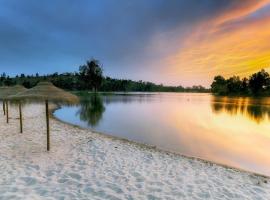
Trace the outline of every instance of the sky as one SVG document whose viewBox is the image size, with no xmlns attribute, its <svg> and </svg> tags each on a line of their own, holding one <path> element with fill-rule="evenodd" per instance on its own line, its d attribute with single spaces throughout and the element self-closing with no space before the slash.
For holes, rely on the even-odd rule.
<svg viewBox="0 0 270 200">
<path fill-rule="evenodd" d="M 226 77 L 234 75 L 247 76 L 263 68 L 270 72 L 270 0 L 146 0 L 48 0 L 44 1 L 28 0 L 0 0 L 0 72 L 5 72 L 12 76 L 23 73 L 28 74 L 45 74 L 57 72 L 74 72 L 89 59 L 94 58 L 99 60 L 102 65 L 105 75 L 118 78 L 149 81 L 171 85 L 181 85 L 185 86 L 198 85 L 209 87 L 215 75 L 222 75 Z"/>
</svg>

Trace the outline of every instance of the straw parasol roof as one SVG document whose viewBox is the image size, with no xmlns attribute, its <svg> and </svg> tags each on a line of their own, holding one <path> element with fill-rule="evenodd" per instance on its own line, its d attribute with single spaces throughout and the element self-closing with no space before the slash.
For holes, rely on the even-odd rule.
<svg viewBox="0 0 270 200">
<path fill-rule="evenodd" d="M 3 86 L 5 87 L 0 87 L 0 98 L 1 100 L 6 99 L 8 99 L 8 96 L 12 95 L 16 95 L 18 93 L 23 92 L 27 90 L 26 88 L 20 85 L 16 85 L 11 87 Z"/>
<path fill-rule="evenodd" d="M 50 102 L 68 104 L 74 104 L 79 103 L 79 98 L 76 96 L 59 88 L 55 87 L 52 83 L 48 82 L 40 82 L 34 87 L 28 90 L 18 93 L 19 94 L 9 96 L 8 100 L 16 101 L 25 100 L 37 102 L 43 101 L 45 102 L 46 116 L 47 137 L 47 151 L 51 150 L 50 149 L 50 135 L 49 114 L 48 102 Z M 22 119 L 20 115 L 20 122 L 22 125 Z M 22 129 L 21 127 L 21 131 L 22 133 Z"/>
<path fill-rule="evenodd" d="M 0 99 L 3 100 L 3 106 L 4 114 L 6 114 L 7 124 L 9 121 L 8 106 L 8 102 L 6 101 L 10 100 L 9 97 L 9 96 L 16 95 L 18 93 L 27 91 L 28 90 L 24 87 L 20 85 L 16 85 L 12 87 L 1 87 L 0 90 Z M 21 104 L 19 100 L 19 104 L 20 114 L 21 112 Z"/>
<path fill-rule="evenodd" d="M 5 86 L 1 86 L 3 87 L 0 87 L 0 99 L 2 100 L 7 97 L 6 93 L 9 88 L 10 87 Z"/>
<path fill-rule="evenodd" d="M 39 82 L 35 87 L 19 93 L 15 95 L 9 96 L 8 100 L 22 100 L 39 101 L 43 101 L 47 100 L 49 101 L 62 103 L 69 104 L 75 104 L 79 102 L 79 100 L 77 96 L 63 90 L 54 86 L 51 82 Z"/>
</svg>

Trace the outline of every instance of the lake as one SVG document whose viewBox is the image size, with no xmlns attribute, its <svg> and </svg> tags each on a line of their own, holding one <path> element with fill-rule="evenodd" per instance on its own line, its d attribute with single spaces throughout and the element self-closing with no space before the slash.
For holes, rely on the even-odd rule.
<svg viewBox="0 0 270 200">
<path fill-rule="evenodd" d="M 131 140 L 156 146 L 158 148 L 219 163 L 270 176 L 270 98 L 226 97 L 216 97 L 210 94 L 188 93 L 115 93 L 111 94 L 100 94 L 96 96 L 90 94 L 81 96 L 81 105 L 70 107 L 63 107 L 54 113 L 56 117 L 62 120 L 85 128 L 89 128 L 107 134 Z"/>
</svg>

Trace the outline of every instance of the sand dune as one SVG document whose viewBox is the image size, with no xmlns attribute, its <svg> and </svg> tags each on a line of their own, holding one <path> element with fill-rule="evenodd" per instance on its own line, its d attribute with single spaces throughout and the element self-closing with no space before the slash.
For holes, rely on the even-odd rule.
<svg viewBox="0 0 270 200">
<path fill-rule="evenodd" d="M 0 199 L 120 199 L 247 199 L 270 199 L 270 179 L 268 178 L 206 162 L 149 148 L 145 146 L 113 138 L 69 125 L 51 118 L 51 151 L 46 153 L 45 114 L 43 105 L 28 105 L 23 108 L 24 122 L 24 133 L 20 135 L 17 107 L 10 108 L 10 124 L 6 124 L 4 116 L 0 114 L 0 190 Z"/>
</svg>

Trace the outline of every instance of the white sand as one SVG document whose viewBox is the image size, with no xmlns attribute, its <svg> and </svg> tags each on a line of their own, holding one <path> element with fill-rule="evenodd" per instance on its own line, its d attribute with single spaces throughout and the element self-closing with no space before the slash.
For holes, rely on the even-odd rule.
<svg viewBox="0 0 270 200">
<path fill-rule="evenodd" d="M 120 199 L 247 199 L 270 199 L 270 179 L 252 174 L 206 162 L 156 150 L 133 143 L 109 137 L 71 126 L 51 118 L 51 152 L 46 152 L 45 116 L 43 105 L 28 105 L 24 109 L 24 134 L 19 134 L 19 120 L 14 118 L 18 115 L 17 110 L 11 109 L 11 115 L 10 124 L 6 124 L 3 114 L 0 115 L 0 125 L 1 129 L 0 140 L 0 199 Z"/>
</svg>

